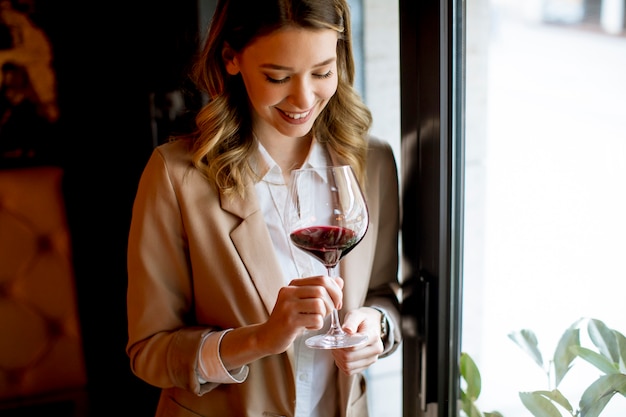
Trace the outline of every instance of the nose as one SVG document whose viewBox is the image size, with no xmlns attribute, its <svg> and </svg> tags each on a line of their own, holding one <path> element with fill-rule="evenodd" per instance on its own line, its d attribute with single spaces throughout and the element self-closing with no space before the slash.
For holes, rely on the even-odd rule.
<svg viewBox="0 0 626 417">
<path fill-rule="evenodd" d="M 305 110 L 310 108 L 313 104 L 315 100 L 315 95 L 314 88 L 311 82 L 305 77 L 299 77 L 294 79 L 288 100 L 289 103 L 298 109 Z"/>
</svg>

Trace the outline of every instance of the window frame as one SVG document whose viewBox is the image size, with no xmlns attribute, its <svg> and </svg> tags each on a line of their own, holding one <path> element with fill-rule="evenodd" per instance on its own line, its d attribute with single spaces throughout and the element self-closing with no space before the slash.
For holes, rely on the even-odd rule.
<svg viewBox="0 0 626 417">
<path fill-rule="evenodd" d="M 459 381 L 458 363 L 460 355 L 462 247 L 463 234 L 464 110 L 464 3 L 456 0 L 430 0 L 422 2 L 400 0 L 401 133 L 402 161 L 401 179 L 402 183 L 403 313 L 403 416 L 408 417 L 428 415 L 441 417 L 458 415 Z"/>
</svg>

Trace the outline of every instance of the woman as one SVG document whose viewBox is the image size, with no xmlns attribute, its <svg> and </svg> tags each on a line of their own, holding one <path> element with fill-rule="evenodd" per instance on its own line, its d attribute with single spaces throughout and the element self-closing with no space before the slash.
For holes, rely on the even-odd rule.
<svg viewBox="0 0 626 417">
<path fill-rule="evenodd" d="M 196 116 L 197 131 L 156 148 L 144 169 L 135 198 L 128 248 L 128 352 L 133 372 L 147 383 L 162 388 L 156 416 L 305 416 L 309 417 L 368 416 L 364 371 L 376 360 L 393 352 L 400 342 L 397 288 L 399 207 L 396 165 L 389 145 L 368 136 L 372 116 L 353 88 L 354 77 L 349 8 L 344 0 L 219 0 L 205 44 L 194 69 L 195 82 L 209 100 Z M 290 171 L 299 167 L 350 164 L 363 184 L 370 214 L 370 225 L 364 240 L 340 262 L 339 278 L 329 278 L 322 264 L 303 252 L 293 250 L 285 238 L 280 213 Z M 302 341 L 312 333 L 326 330 L 332 307 L 341 309 L 344 330 L 368 334 L 368 341 L 363 347 L 329 350 L 309 349 Z"/>
</svg>

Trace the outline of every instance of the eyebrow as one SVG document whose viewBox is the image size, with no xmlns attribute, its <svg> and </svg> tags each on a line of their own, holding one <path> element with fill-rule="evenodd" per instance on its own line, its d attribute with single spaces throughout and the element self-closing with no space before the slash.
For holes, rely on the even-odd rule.
<svg viewBox="0 0 626 417">
<path fill-rule="evenodd" d="M 259 67 L 267 69 L 276 70 L 286 71 L 293 70 L 293 68 L 285 66 L 274 64 L 269 63 L 267 64 L 263 64 Z M 333 62 L 338 58 L 334 57 L 326 60 L 313 66 L 313 68 L 317 68 L 325 66 Z"/>
</svg>

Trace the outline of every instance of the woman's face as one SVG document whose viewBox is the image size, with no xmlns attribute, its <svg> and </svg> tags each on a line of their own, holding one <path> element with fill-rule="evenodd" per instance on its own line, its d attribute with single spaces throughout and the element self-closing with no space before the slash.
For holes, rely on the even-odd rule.
<svg viewBox="0 0 626 417">
<path fill-rule="evenodd" d="M 268 140 L 279 134 L 285 137 L 304 137 L 311 129 L 314 122 L 336 91 L 338 81 L 336 55 L 338 36 L 337 32 L 332 30 L 312 30 L 297 28 L 285 28 L 254 40 L 239 53 L 225 54 L 227 72 L 232 75 L 240 73 L 246 88 L 252 110 L 253 129 L 260 138 Z"/>
</svg>

